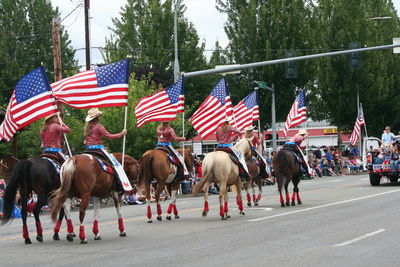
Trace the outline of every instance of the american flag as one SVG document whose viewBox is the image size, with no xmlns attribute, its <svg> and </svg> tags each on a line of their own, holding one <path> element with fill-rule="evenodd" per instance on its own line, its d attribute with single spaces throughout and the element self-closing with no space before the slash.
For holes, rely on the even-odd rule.
<svg viewBox="0 0 400 267">
<path fill-rule="evenodd" d="M 360 109 L 360 113 L 355 123 L 353 131 L 350 138 L 350 142 L 353 146 L 357 143 L 360 138 L 361 129 L 361 126 L 365 124 L 364 117 L 362 109 Z"/>
<path fill-rule="evenodd" d="M 40 67 L 21 78 L 12 94 L 6 113 L 4 121 L 0 126 L 0 138 L 9 141 L 17 131 L 37 120 L 57 112 L 58 110 L 49 84 L 43 67 Z"/>
<path fill-rule="evenodd" d="M 224 123 L 226 117 L 231 118 L 233 117 L 233 112 L 232 105 L 228 89 L 226 85 L 225 78 L 222 78 L 213 89 L 210 94 L 193 115 L 189 120 L 192 124 L 196 131 L 204 138 L 216 132 L 217 128 Z"/>
<path fill-rule="evenodd" d="M 98 107 L 105 107 L 128 106 L 128 100 L 129 59 L 128 59 L 100 67 L 93 70 L 88 70 L 77 74 L 71 77 L 55 82 L 51 84 L 56 100 L 72 107 L 80 109 Z"/>
<path fill-rule="evenodd" d="M 287 117 L 283 131 L 283 132 L 286 138 L 288 130 L 288 129 L 296 126 L 307 120 L 307 114 L 306 99 L 305 90 L 302 90 L 299 94 L 295 100 Z"/>
<path fill-rule="evenodd" d="M 237 129 L 241 131 L 247 127 L 251 126 L 253 121 L 259 120 L 259 114 L 258 95 L 258 91 L 254 91 L 248 95 L 234 107 L 233 111 L 235 116 L 236 124 Z"/>
<path fill-rule="evenodd" d="M 180 113 L 184 111 L 184 86 L 183 75 L 177 82 L 170 86 L 165 89 L 160 90 L 149 96 L 140 99 L 135 109 L 135 111 L 137 122 L 137 126 L 138 128 L 142 127 L 145 123 L 152 121 L 171 121 L 175 120 L 177 113 Z"/>
</svg>

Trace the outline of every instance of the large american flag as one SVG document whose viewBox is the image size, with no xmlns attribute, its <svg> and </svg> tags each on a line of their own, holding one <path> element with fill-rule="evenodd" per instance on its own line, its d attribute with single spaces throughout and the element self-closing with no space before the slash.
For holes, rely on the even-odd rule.
<svg viewBox="0 0 400 267">
<path fill-rule="evenodd" d="M 200 134 L 203 139 L 210 135 L 215 133 L 218 127 L 225 122 L 226 117 L 233 119 L 233 110 L 231 101 L 228 89 L 226 83 L 225 78 L 222 78 L 216 85 L 213 89 L 210 94 L 193 115 L 189 120 L 192 124 L 196 131 Z"/>
<path fill-rule="evenodd" d="M 58 110 L 49 84 L 43 66 L 31 72 L 20 79 L 13 92 L 8 106 L 6 112 L 5 118 L 3 122 L 0 126 L 0 138 L 9 141 L 17 131 L 39 119 L 57 112 Z"/>
<path fill-rule="evenodd" d="M 364 117 L 362 109 L 360 109 L 360 113 L 356 120 L 353 131 L 350 138 L 350 143 L 354 146 L 359 141 L 360 137 L 361 130 L 361 126 L 365 124 Z"/>
<path fill-rule="evenodd" d="M 237 129 L 241 131 L 247 127 L 251 126 L 253 121 L 259 120 L 259 113 L 258 96 L 258 92 L 259 91 L 255 90 L 244 98 L 244 99 L 237 104 L 233 109 L 235 118 L 236 124 Z"/>
<path fill-rule="evenodd" d="M 124 60 L 91 70 L 84 71 L 73 76 L 53 83 L 51 84 L 56 100 L 72 107 L 80 109 L 98 107 L 105 107 L 128 106 L 128 101 L 129 59 Z"/>
<path fill-rule="evenodd" d="M 299 94 L 295 100 L 287 117 L 283 131 L 283 132 L 286 138 L 288 130 L 288 129 L 296 126 L 307 120 L 307 114 L 306 99 L 305 90 L 302 90 Z"/>
<path fill-rule="evenodd" d="M 183 75 L 177 82 L 170 86 L 165 89 L 156 92 L 149 96 L 140 99 L 135 109 L 135 113 L 137 121 L 137 127 L 139 128 L 148 122 L 153 121 L 171 121 L 175 120 L 177 113 L 180 113 L 184 111 L 184 88 Z"/>
</svg>

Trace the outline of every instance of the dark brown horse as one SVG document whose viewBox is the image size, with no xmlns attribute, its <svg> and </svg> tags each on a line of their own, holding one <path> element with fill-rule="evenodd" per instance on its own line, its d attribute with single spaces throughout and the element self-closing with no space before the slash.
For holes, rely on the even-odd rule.
<svg viewBox="0 0 400 267">
<path fill-rule="evenodd" d="M 258 206 L 261 198 L 262 192 L 262 181 L 260 173 L 260 168 L 258 164 L 256 159 L 253 157 L 249 159 L 251 160 L 246 160 L 246 162 L 249 172 L 249 178 L 245 181 L 244 186 L 245 192 L 246 190 L 247 202 L 247 206 L 251 207 L 252 203 L 251 203 L 253 199 L 253 202 L 254 206 Z M 258 187 L 258 191 L 259 191 L 258 195 L 256 197 L 255 189 L 256 185 Z M 251 187 L 252 191 L 252 198 L 249 192 L 249 187 Z"/>
<path fill-rule="evenodd" d="M 31 244 L 28 229 L 26 222 L 27 218 L 27 202 L 33 191 L 37 194 L 38 197 L 37 202 L 33 211 L 36 223 L 37 236 L 36 238 L 39 242 L 43 242 L 43 231 L 39 216 L 41 209 L 46 203 L 51 191 L 57 189 L 60 185 L 60 181 L 59 176 L 55 168 L 51 162 L 43 158 L 34 158 L 20 161 L 16 166 L 14 172 L 7 185 L 4 196 L 4 201 L 3 210 L 4 216 L 2 222 L 3 225 L 12 219 L 13 209 L 15 204 L 17 189 L 19 188 L 21 204 L 21 208 L 23 225 L 23 237 L 25 240 L 25 244 Z M 58 219 L 59 225 L 54 230 L 54 234 L 53 239 L 58 240 L 58 233 L 64 213 L 62 209 Z M 73 234 L 73 229 L 71 231 Z"/>
<path fill-rule="evenodd" d="M 60 188 L 53 193 L 54 197 L 52 204 L 52 212 L 51 216 L 54 222 L 63 204 L 64 206 L 67 219 L 70 219 L 70 198 L 76 197 L 81 199 L 79 216 L 80 222 L 80 230 L 79 237 L 82 244 L 87 243 L 84 227 L 84 223 L 85 213 L 89 203 L 90 196 L 94 196 L 94 214 L 93 231 L 95 240 L 101 240 L 98 227 L 100 199 L 112 195 L 115 207 L 117 211 L 120 235 L 122 237 L 126 236 L 123 220 L 120 209 L 120 204 L 122 196 L 124 192 L 118 192 L 117 186 L 114 179 L 114 175 L 104 171 L 95 157 L 90 154 L 84 154 L 71 157 L 62 165 L 60 176 L 62 182 Z M 124 169 L 131 183 L 135 183 L 137 174 L 137 161 L 129 156 L 125 155 Z M 74 235 L 68 231 L 67 239 L 72 242 Z M 114 154 L 117 159 L 121 160 L 121 154 Z"/>
<path fill-rule="evenodd" d="M 152 223 L 152 213 L 150 203 L 151 196 L 150 191 L 151 182 L 154 178 L 157 182 L 157 188 L 155 193 L 155 197 L 157 209 L 157 220 L 162 221 L 162 210 L 161 205 L 159 202 L 160 195 L 166 186 L 171 197 L 169 206 L 167 210 L 167 219 L 171 221 L 171 214 L 173 210 L 176 219 L 179 219 L 178 211 L 176 205 L 176 195 L 181 183 L 184 178 L 177 176 L 177 166 L 171 163 L 166 153 L 161 150 L 147 150 L 139 161 L 139 166 L 138 186 L 140 190 L 144 187 L 147 200 L 147 212 L 148 222 Z M 184 157 L 185 164 L 189 172 L 192 172 L 193 168 L 193 158 L 191 149 L 180 149 L 176 150 Z"/>
<path fill-rule="evenodd" d="M 284 199 L 282 195 L 282 187 L 284 186 L 286 194 L 286 206 L 290 206 L 290 198 L 288 190 L 288 184 L 292 181 L 294 186 L 291 205 L 294 206 L 296 198 L 299 206 L 302 204 L 299 194 L 299 190 L 298 185 L 300 181 L 301 171 L 300 163 L 298 162 L 296 157 L 293 152 L 285 149 L 281 149 L 273 158 L 273 167 L 275 174 L 278 188 L 280 195 L 280 199 L 281 207 L 285 207 Z"/>
</svg>

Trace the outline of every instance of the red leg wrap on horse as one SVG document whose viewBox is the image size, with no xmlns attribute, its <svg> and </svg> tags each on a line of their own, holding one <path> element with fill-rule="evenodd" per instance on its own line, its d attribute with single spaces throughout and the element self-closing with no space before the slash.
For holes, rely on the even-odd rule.
<svg viewBox="0 0 400 267">
<path fill-rule="evenodd" d="M 255 204 L 256 200 L 256 196 L 257 195 L 253 194 L 253 201 Z"/>
<path fill-rule="evenodd" d="M 299 194 L 300 193 L 296 193 L 297 199 L 297 201 L 301 201 Z"/>
<path fill-rule="evenodd" d="M 283 204 L 284 202 L 283 196 L 281 194 L 280 196 L 280 203 Z"/>
<path fill-rule="evenodd" d="M 67 231 L 68 233 L 72 233 L 74 232 L 74 228 L 72 222 L 72 220 L 71 219 L 67 219 Z"/>
<path fill-rule="evenodd" d="M 85 229 L 83 228 L 86 227 L 82 225 L 80 226 L 79 237 L 82 241 L 86 239 L 85 233 Z"/>
<path fill-rule="evenodd" d="M 224 212 L 227 213 L 228 211 L 228 203 L 226 200 L 224 203 Z"/>
<path fill-rule="evenodd" d="M 151 208 L 149 204 L 147 207 L 147 218 L 150 219 L 151 219 L 152 215 Z"/>
<path fill-rule="evenodd" d="M 178 211 L 176 205 L 177 204 L 173 204 L 173 208 L 174 214 L 176 217 L 178 215 Z"/>
<path fill-rule="evenodd" d="M 54 233 L 59 233 L 62 222 L 62 220 L 57 220 L 56 224 L 54 228 Z"/>
<path fill-rule="evenodd" d="M 261 193 L 259 193 L 257 197 L 258 200 L 262 199 L 261 198 Z"/>
<path fill-rule="evenodd" d="M 243 211 L 243 203 L 240 199 L 240 201 L 238 201 L 237 205 L 238 203 L 238 206 L 239 210 L 242 211 Z"/>
<path fill-rule="evenodd" d="M 167 214 L 171 214 L 171 213 L 173 209 L 173 205 L 175 204 L 170 203 L 167 210 Z"/>
<path fill-rule="evenodd" d="M 292 197 L 292 202 L 296 201 L 295 200 L 296 194 L 297 193 L 293 192 Z"/>
<path fill-rule="evenodd" d="M 237 194 L 236 198 L 236 202 L 239 207 L 239 201 L 240 203 L 239 198 L 239 196 Z"/>
<path fill-rule="evenodd" d="M 23 233 L 23 238 L 25 239 L 29 239 L 29 234 L 28 230 L 27 225 L 23 225 L 23 229 L 22 227 Z"/>
<path fill-rule="evenodd" d="M 220 213 L 219 213 L 221 217 L 225 217 L 224 216 L 225 212 L 224 214 L 224 209 L 223 205 L 220 205 Z"/>
<path fill-rule="evenodd" d="M 157 213 L 159 217 L 162 213 L 162 211 L 161 204 L 157 203 Z"/>
<path fill-rule="evenodd" d="M 98 220 L 94 220 L 93 223 L 93 230 L 92 228 L 93 234 L 97 235 L 99 231 L 98 224 Z"/>
<path fill-rule="evenodd" d="M 43 231 L 42 226 L 40 221 L 37 221 L 36 223 L 36 227 L 37 233 L 38 235 L 42 235 L 43 233 Z"/>
<path fill-rule="evenodd" d="M 208 201 L 205 201 L 204 204 L 204 211 L 208 211 L 207 212 L 209 211 L 209 206 Z"/>
<path fill-rule="evenodd" d="M 247 201 L 248 203 L 251 202 L 251 197 L 250 193 L 247 193 Z"/>
<path fill-rule="evenodd" d="M 289 202 L 290 201 L 290 197 L 289 192 L 286 192 L 286 201 Z"/>
<path fill-rule="evenodd" d="M 119 218 L 118 220 L 119 228 L 120 232 L 124 232 L 124 225 L 123 218 Z"/>
</svg>

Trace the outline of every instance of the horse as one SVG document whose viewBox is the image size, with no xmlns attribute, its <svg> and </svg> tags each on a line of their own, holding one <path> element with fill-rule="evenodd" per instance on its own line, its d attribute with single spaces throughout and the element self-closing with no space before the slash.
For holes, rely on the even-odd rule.
<svg viewBox="0 0 400 267">
<path fill-rule="evenodd" d="M 262 183 L 260 173 L 260 168 L 258 164 L 256 159 L 253 157 L 248 160 L 246 160 L 246 162 L 249 172 L 249 177 L 244 184 L 244 188 L 246 192 L 247 202 L 247 206 L 251 207 L 252 203 L 253 199 L 254 206 L 258 206 L 261 198 L 262 192 Z M 255 186 L 257 186 L 259 192 L 257 196 L 256 197 L 255 190 Z M 252 189 L 252 199 L 249 192 L 249 187 L 253 188 Z"/>
<path fill-rule="evenodd" d="M 145 152 L 139 161 L 138 189 L 142 189 L 144 186 L 147 202 L 147 213 L 148 223 L 152 223 L 152 214 L 150 202 L 151 197 L 150 190 L 151 183 L 154 178 L 157 182 L 157 188 L 155 194 L 155 198 L 157 209 L 157 220 L 162 222 L 162 209 L 159 200 L 161 192 L 163 191 L 166 185 L 168 193 L 171 196 L 166 218 L 167 220 L 171 220 L 171 213 L 174 211 L 175 219 L 180 219 L 176 205 L 176 195 L 181 183 L 184 178 L 177 176 L 177 168 L 175 164 L 171 163 L 167 153 L 161 150 L 153 149 L 155 150 L 149 150 Z M 193 170 L 194 160 L 191 149 L 178 149 L 177 151 L 184 157 L 185 164 L 190 173 Z"/>
<path fill-rule="evenodd" d="M 231 159 L 228 153 L 221 151 L 215 151 L 207 154 L 204 159 L 202 164 L 203 176 L 198 184 L 194 188 L 192 195 L 194 195 L 202 189 L 204 192 L 204 207 L 202 216 L 207 216 L 209 210 L 208 199 L 208 192 L 210 183 L 214 182 L 219 184 L 220 190 L 219 196 L 220 208 L 220 215 L 222 220 L 229 218 L 228 211 L 228 203 L 227 186 L 234 185 L 236 190 L 236 201 L 239 208 L 239 214 L 244 215 L 243 209 L 242 196 L 241 197 L 242 182 L 239 176 L 239 168 Z M 245 139 L 241 139 L 234 147 L 242 153 L 245 157 L 247 159 L 251 157 L 251 145 L 249 141 Z"/>
<path fill-rule="evenodd" d="M 291 205 L 295 207 L 295 200 L 297 199 L 298 206 L 299 205 L 303 204 L 300 198 L 298 185 L 300 181 L 301 171 L 301 167 L 294 152 L 286 149 L 282 149 L 277 153 L 276 153 L 273 159 L 273 167 L 275 174 L 278 188 L 280 195 L 280 199 L 281 207 L 285 207 L 284 199 L 282 195 L 282 187 L 284 186 L 286 194 L 286 206 L 290 206 L 290 198 L 288 190 L 288 186 L 291 180 L 294 186 L 292 197 Z"/>
<path fill-rule="evenodd" d="M 58 213 L 64 204 L 66 217 L 70 220 L 70 198 L 76 197 L 81 199 L 79 212 L 80 226 L 79 236 L 82 245 L 87 243 L 85 231 L 84 219 L 90 196 L 94 196 L 94 219 L 93 226 L 94 240 L 101 240 L 98 224 L 100 203 L 100 199 L 112 195 L 117 212 L 120 237 L 127 237 L 120 208 L 121 199 L 124 192 L 119 192 L 118 187 L 114 179 L 114 174 L 103 170 L 96 157 L 90 154 L 83 154 L 70 157 L 62 166 L 60 174 L 61 185 L 57 190 L 53 192 L 52 209 L 51 217 L 54 222 Z M 124 169 L 130 182 L 135 184 L 137 171 L 137 161 L 128 155 L 125 155 Z M 72 242 L 75 236 L 68 229 L 67 240 Z M 121 161 L 122 155 L 118 154 L 113 154 Z"/>
<path fill-rule="evenodd" d="M 60 186 L 60 181 L 59 176 L 54 166 L 49 160 L 42 158 L 33 158 L 31 159 L 23 160 L 18 163 L 7 185 L 4 196 L 4 203 L 3 210 L 4 216 L 2 220 L 2 225 L 12 220 L 13 209 L 15 205 L 17 189 L 19 188 L 20 195 L 23 226 L 22 230 L 25 241 L 25 244 L 31 244 L 28 229 L 26 222 L 27 218 L 27 204 L 29 197 L 33 191 L 39 196 L 35 207 L 33 211 L 36 223 L 37 236 L 36 237 L 37 241 L 43 242 L 43 230 L 39 216 L 41 209 L 46 203 L 51 192 Z M 58 219 L 59 225 L 54 228 L 53 240 L 59 240 L 58 233 L 61 225 L 61 221 L 64 215 L 64 211 L 62 209 Z"/>
</svg>

